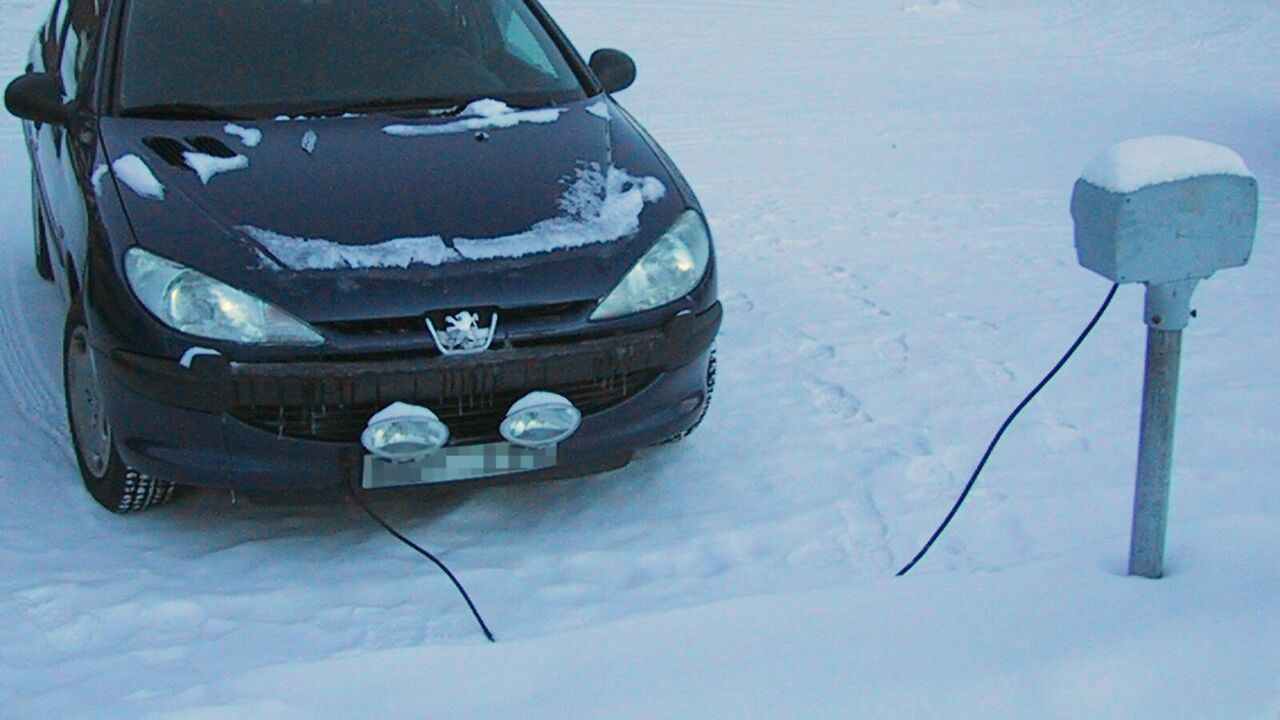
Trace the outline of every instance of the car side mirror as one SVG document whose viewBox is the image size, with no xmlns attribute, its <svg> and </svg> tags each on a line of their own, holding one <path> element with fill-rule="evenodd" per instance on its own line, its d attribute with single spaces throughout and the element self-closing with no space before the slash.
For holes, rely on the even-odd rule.
<svg viewBox="0 0 1280 720">
<path fill-rule="evenodd" d="M 602 84 L 605 90 L 611 94 L 624 90 L 632 85 L 635 81 L 637 73 L 635 62 L 625 53 L 615 49 L 599 49 L 592 54 L 588 64 Z"/>
<path fill-rule="evenodd" d="M 28 73 L 13 80 L 8 86 L 5 92 L 5 107 L 13 115 L 24 120 L 55 125 L 67 125 L 71 116 L 71 105 L 63 102 L 61 82 L 58 76 L 52 73 Z"/>
</svg>

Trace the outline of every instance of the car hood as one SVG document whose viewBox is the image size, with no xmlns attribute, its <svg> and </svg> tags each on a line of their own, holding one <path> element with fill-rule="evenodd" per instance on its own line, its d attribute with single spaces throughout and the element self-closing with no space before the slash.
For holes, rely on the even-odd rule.
<svg viewBox="0 0 1280 720">
<path fill-rule="evenodd" d="M 454 118 L 406 120 L 382 116 L 276 120 L 240 123 L 103 118 L 99 128 L 112 172 L 103 165 L 94 175 L 100 193 L 109 178 L 124 205 L 137 244 L 253 293 L 310 322 L 410 316 L 433 310 L 480 306 L 521 307 L 598 299 L 604 297 L 688 204 L 684 183 L 633 121 L 608 100 L 598 99 L 551 109 L 518 112 L 491 101 Z"/>
</svg>

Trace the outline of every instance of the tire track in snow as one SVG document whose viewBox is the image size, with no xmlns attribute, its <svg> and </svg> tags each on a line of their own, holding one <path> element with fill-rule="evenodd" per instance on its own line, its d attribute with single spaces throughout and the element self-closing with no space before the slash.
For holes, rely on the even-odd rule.
<svg viewBox="0 0 1280 720">
<path fill-rule="evenodd" d="M 52 373 L 42 369 L 46 361 L 34 351 L 36 344 L 27 320 L 20 312 L 22 289 L 32 281 L 18 276 L 21 254 L 11 252 L 4 265 L 6 291 L 0 303 L 0 337 L 6 340 L 0 347 L 0 379 L 19 414 L 44 435 L 74 464 L 75 460 L 71 447 L 70 435 L 64 421 L 60 382 Z"/>
<path fill-rule="evenodd" d="M 876 503 L 872 494 L 869 490 L 835 504 L 846 528 L 840 541 L 851 562 L 860 569 L 868 568 L 876 572 L 892 571 L 894 564 L 894 557 L 889 540 L 890 530 L 888 523 Z"/>
<path fill-rule="evenodd" d="M 1194 47 L 1220 40 L 1238 43 L 1241 35 L 1257 32 L 1260 8 L 1210 2 L 1199 8 L 1191 8 L 1170 4 L 1155 10 L 1147 4 L 1137 5 L 1131 2 L 1109 2 L 1095 0 L 1066 7 L 1052 6 L 1040 10 L 1044 30 L 1076 35 L 1086 34 L 1094 40 L 1059 56 L 1066 59 L 1109 59 L 1152 53 L 1170 54 L 1175 49 L 1189 46 Z"/>
</svg>

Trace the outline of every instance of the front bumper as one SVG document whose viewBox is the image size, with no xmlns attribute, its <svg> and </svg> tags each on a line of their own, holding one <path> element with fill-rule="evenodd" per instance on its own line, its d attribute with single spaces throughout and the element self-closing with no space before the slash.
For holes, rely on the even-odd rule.
<svg viewBox="0 0 1280 720">
<path fill-rule="evenodd" d="M 530 391 L 546 390 L 567 396 L 584 412 L 582 427 L 559 447 L 557 468 L 503 478 L 509 480 L 531 480 L 583 475 L 624 466 L 637 450 L 687 429 L 697 418 L 702 405 L 709 351 L 720 326 L 722 310 L 718 302 L 702 314 L 680 313 L 661 328 L 602 338 L 491 351 L 475 356 L 402 357 L 390 360 L 275 363 L 237 363 L 218 356 L 198 356 L 187 369 L 172 359 L 150 357 L 119 350 L 99 355 L 99 370 L 119 451 L 125 462 L 143 472 L 183 484 L 246 489 L 336 488 L 358 477 L 365 453 L 357 440 L 370 416 L 399 400 L 432 408 L 451 429 L 451 445 L 470 445 L 498 440 L 497 427 L 511 405 Z"/>
</svg>

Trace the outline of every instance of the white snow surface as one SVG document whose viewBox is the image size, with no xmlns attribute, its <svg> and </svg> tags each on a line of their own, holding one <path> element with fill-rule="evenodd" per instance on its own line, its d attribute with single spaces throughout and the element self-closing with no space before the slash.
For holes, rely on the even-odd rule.
<svg viewBox="0 0 1280 720">
<path fill-rule="evenodd" d="M 1151 136 L 1121 142 L 1104 151 L 1092 160 L 1083 173 L 1082 179 L 1096 186 L 1117 193 L 1130 193 L 1149 186 L 1211 175 L 1228 175 L 1252 178 L 1252 174 L 1239 154 L 1227 147 L 1206 141 L 1176 136 Z"/>
<path fill-rule="evenodd" d="M 179 365 L 184 368 L 190 369 L 195 359 L 202 356 L 222 356 L 219 351 L 204 347 L 194 346 L 185 351 L 179 361 Z"/>
<path fill-rule="evenodd" d="M 223 158 L 197 152 L 189 151 L 183 153 L 184 160 L 188 167 L 195 171 L 203 184 L 208 185 L 212 178 L 219 174 L 246 169 L 250 166 L 249 159 L 245 156 L 239 155 L 229 158 Z"/>
<path fill-rule="evenodd" d="M 262 130 L 254 128 L 249 128 L 233 123 L 229 123 L 224 126 L 224 132 L 240 139 L 241 143 L 248 148 L 255 148 L 260 144 L 263 137 Z"/>
<path fill-rule="evenodd" d="M 103 191 L 102 181 L 110 172 L 110 168 L 104 164 L 98 164 L 95 168 L 91 176 L 91 183 L 96 195 L 101 195 Z"/>
<path fill-rule="evenodd" d="M 371 417 L 367 424 L 371 426 L 383 422 L 398 420 L 409 420 L 422 419 L 439 421 L 438 417 L 434 412 L 427 408 L 402 402 L 395 402 L 388 406 Z"/>
<path fill-rule="evenodd" d="M 439 235 L 395 239 L 370 245 L 350 245 L 326 239 L 295 237 L 249 225 L 239 228 L 266 248 L 287 270 L 324 270 L 370 268 L 405 268 L 415 265 L 435 266 L 455 261 L 508 259 L 616 241 L 639 230 L 641 214 L 646 204 L 657 202 L 667 193 L 662 183 L 654 177 L 636 177 L 617 167 L 602 168 L 594 164 L 579 166 L 559 202 L 562 215 L 538 223 L 528 230 L 514 235 L 481 239 L 455 238 L 451 246 Z"/>
<path fill-rule="evenodd" d="M 958 0 L 928 0 L 925 2 L 914 3 L 906 5 L 903 9 L 907 12 L 928 16 L 946 16 L 957 13 L 963 12 L 964 8 Z"/>
<path fill-rule="evenodd" d="M 586 112 L 591 114 L 606 121 L 611 121 L 611 113 L 609 109 L 608 104 L 602 101 L 598 101 L 585 107 Z"/>
<path fill-rule="evenodd" d="M 486 644 L 447 580 L 337 494 L 307 499 L 189 490 L 168 507 L 131 518 L 108 515 L 87 497 L 76 469 L 62 405 L 61 332 L 66 293 L 32 273 L 29 181 L 20 124 L 0 127 L 0 497 L 0 718 L 266 718 L 633 719 L 1276 720 L 1280 715 L 1280 488 L 1274 467 L 1280 454 L 1280 154 L 1280 65 L 1274 61 L 1280 6 L 1272 0 L 1150 2 L 962 0 L 964 11 L 932 17 L 902 10 L 914 0 L 633 3 L 547 0 L 546 6 L 578 47 L 625 46 L 645 72 L 619 99 L 665 147 L 699 195 L 713 232 L 725 318 L 719 345 L 719 385 L 707 422 L 683 444 L 642 452 L 629 467 L 603 476 L 532 485 L 372 495 L 373 506 L 407 536 L 440 555 L 466 585 L 500 641 Z M 1009 430 L 953 526 L 912 575 L 893 577 L 943 518 L 1000 421 L 1062 354 L 1110 287 L 1076 262 L 1068 203 L 1082 167 L 1115 142 L 1157 134 L 1204 138 L 1237 151 L 1260 182 L 1260 233 L 1250 265 L 1201 283 L 1185 339 L 1165 580 L 1125 578 L 1145 334 L 1142 289 L 1126 287 L 1075 358 Z M 0 59 L 15 77 L 50 3 L 0 0 Z"/>
<path fill-rule="evenodd" d="M 482 130 L 511 128 L 523 123 L 547 124 L 556 122 L 565 111 L 565 108 L 544 108 L 532 110 L 517 110 L 500 101 L 492 99 L 482 99 L 470 103 L 459 115 L 460 119 L 446 123 L 409 125 L 403 124 L 395 124 L 384 127 L 384 132 L 390 135 L 400 137 L 415 137 L 443 135 Z"/>
<path fill-rule="evenodd" d="M 111 166 L 115 176 L 128 187 L 142 197 L 154 200 L 161 201 L 165 198 L 165 187 L 156 177 L 147 164 L 138 155 L 128 154 L 114 161 Z"/>
<path fill-rule="evenodd" d="M 555 393 L 539 391 L 530 393 L 508 408 L 507 417 L 536 407 L 573 405 L 573 403 L 563 396 Z"/>
</svg>

